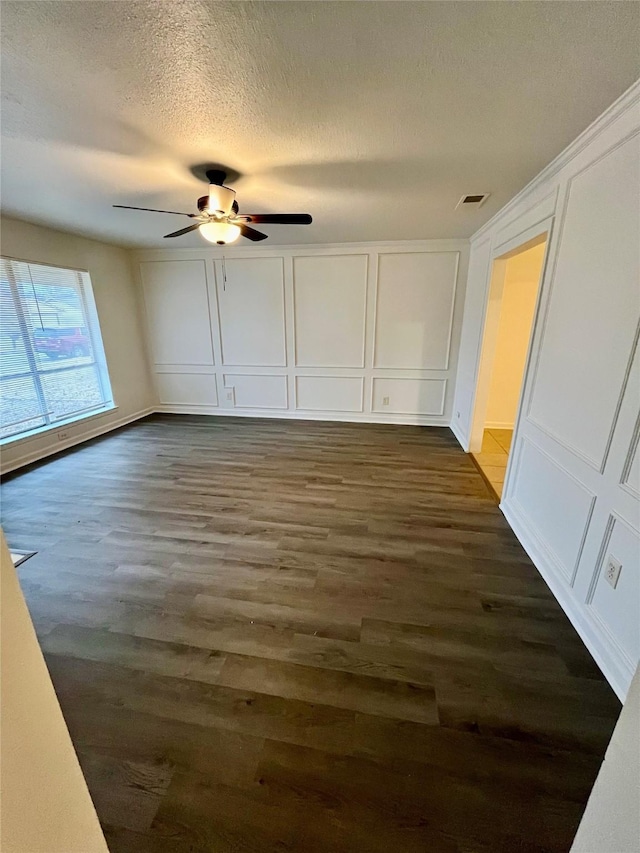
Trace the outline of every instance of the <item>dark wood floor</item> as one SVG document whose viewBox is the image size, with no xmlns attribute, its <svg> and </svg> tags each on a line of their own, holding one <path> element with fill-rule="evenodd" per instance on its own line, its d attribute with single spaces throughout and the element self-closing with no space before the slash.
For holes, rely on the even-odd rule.
<svg viewBox="0 0 640 853">
<path fill-rule="evenodd" d="M 12 478 L 3 486 L 4 522 L 10 546 L 40 551 L 18 569 L 64 714 L 112 853 L 184 853 L 290 851 L 309 853 L 478 853 L 568 851 L 619 711 L 619 703 L 504 520 L 474 466 L 447 429 L 194 417 L 156 416 Z"/>
</svg>

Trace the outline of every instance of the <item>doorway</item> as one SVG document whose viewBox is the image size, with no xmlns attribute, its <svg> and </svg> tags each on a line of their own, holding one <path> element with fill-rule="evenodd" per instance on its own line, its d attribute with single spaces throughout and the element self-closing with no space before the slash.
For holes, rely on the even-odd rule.
<svg viewBox="0 0 640 853">
<path fill-rule="evenodd" d="M 497 500 L 501 500 L 518 412 L 547 245 L 547 233 L 544 232 L 502 255 L 495 258 L 493 263 L 478 376 L 470 450 L 474 461 Z"/>
</svg>

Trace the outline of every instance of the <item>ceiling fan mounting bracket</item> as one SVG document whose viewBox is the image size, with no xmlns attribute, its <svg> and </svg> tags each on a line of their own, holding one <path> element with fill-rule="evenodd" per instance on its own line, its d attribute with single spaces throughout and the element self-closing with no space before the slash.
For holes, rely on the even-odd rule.
<svg viewBox="0 0 640 853">
<path fill-rule="evenodd" d="M 219 185 L 228 185 L 237 182 L 241 176 L 240 172 L 223 164 L 215 162 L 207 162 L 194 165 L 189 168 L 190 173 L 199 180 L 205 183 L 213 183 Z"/>
<path fill-rule="evenodd" d="M 219 169 L 210 169 L 206 171 L 206 176 L 211 184 L 214 184 L 219 186 L 223 186 L 226 179 L 227 175 L 226 171 Z"/>
</svg>

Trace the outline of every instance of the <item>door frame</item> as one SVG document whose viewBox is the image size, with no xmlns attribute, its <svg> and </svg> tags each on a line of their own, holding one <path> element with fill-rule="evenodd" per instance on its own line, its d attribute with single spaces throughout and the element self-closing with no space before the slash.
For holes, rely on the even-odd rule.
<svg viewBox="0 0 640 853">
<path fill-rule="evenodd" d="M 481 451 L 492 372 L 495 356 L 507 263 L 508 259 L 546 241 L 527 354 L 514 425 L 514 442 L 516 437 L 521 414 L 524 392 L 530 370 L 533 339 L 539 316 L 544 279 L 547 266 L 554 217 L 550 216 L 491 249 L 490 270 L 484 308 L 480 350 L 477 367 L 469 437 L 469 453 Z M 505 479 L 505 488 L 509 475 L 512 455 L 510 452 Z"/>
</svg>

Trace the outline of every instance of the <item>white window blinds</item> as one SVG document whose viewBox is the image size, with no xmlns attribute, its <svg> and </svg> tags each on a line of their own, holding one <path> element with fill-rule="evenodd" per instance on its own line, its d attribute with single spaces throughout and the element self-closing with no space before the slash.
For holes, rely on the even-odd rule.
<svg viewBox="0 0 640 853">
<path fill-rule="evenodd" d="M 112 406 L 112 396 L 88 273 L 4 258 L 0 258 L 0 439 L 7 439 L 81 417 Z"/>
</svg>

